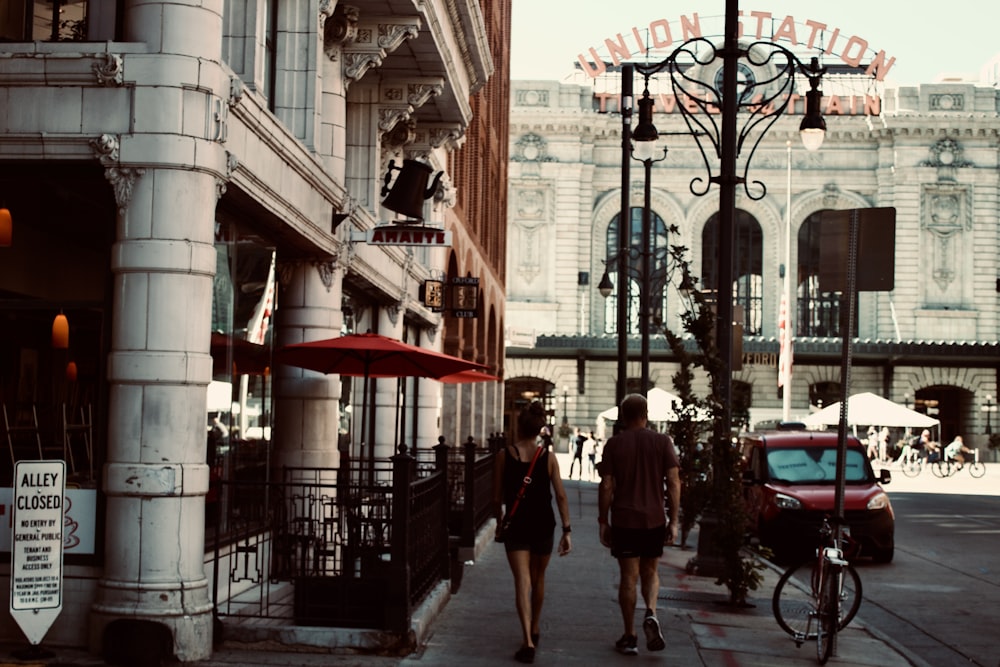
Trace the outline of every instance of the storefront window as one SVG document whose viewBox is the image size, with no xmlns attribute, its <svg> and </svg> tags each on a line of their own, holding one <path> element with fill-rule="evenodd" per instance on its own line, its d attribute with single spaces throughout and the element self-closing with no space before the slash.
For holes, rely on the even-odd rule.
<svg viewBox="0 0 1000 667">
<path fill-rule="evenodd" d="M 221 508 L 220 481 L 262 481 L 267 478 L 271 441 L 271 408 L 273 396 L 270 372 L 273 336 L 272 317 L 276 305 L 275 250 L 272 245 L 232 223 L 219 222 L 216 234 L 217 270 L 214 282 L 211 352 L 213 359 L 213 378 L 208 390 L 206 409 L 206 457 L 211 469 L 212 482 L 206 505 L 208 526 L 216 526 L 219 509 L 227 513 L 233 508 Z"/>
</svg>

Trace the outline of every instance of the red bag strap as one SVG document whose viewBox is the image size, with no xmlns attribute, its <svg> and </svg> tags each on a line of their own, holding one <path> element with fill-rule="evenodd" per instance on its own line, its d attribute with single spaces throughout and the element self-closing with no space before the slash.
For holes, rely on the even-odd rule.
<svg viewBox="0 0 1000 667">
<path fill-rule="evenodd" d="M 507 519 L 512 518 L 521 500 L 525 494 L 528 486 L 532 480 L 531 476 L 536 463 L 544 447 L 538 446 L 530 463 L 528 470 L 513 504 L 507 515 Z"/>
</svg>

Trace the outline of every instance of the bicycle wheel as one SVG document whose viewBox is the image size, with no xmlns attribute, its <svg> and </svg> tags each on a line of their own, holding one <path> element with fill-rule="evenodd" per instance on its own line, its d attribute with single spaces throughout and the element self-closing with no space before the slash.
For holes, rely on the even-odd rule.
<svg viewBox="0 0 1000 667">
<path fill-rule="evenodd" d="M 816 629 L 817 601 L 810 583 L 816 562 L 811 559 L 790 568 L 783 573 L 776 584 L 772 598 L 772 611 L 780 627 L 787 633 L 798 641 L 816 639 Z M 843 570 L 840 599 L 840 619 L 837 630 L 841 630 L 851 622 L 859 610 L 862 598 L 862 587 L 860 577 L 851 565 Z"/>
<path fill-rule="evenodd" d="M 922 469 L 922 466 L 919 460 L 912 460 L 904 461 L 901 465 L 903 474 L 909 477 L 915 477 L 919 475 Z"/>
<path fill-rule="evenodd" d="M 974 461 L 969 464 L 969 471 L 971 476 L 975 478 L 980 478 L 985 474 L 986 470 L 985 466 L 982 462 L 978 461 Z"/>
<path fill-rule="evenodd" d="M 946 477 L 950 474 L 947 470 L 942 462 L 939 460 L 931 463 L 931 470 L 933 474 L 937 477 L 942 478 Z"/>
<path fill-rule="evenodd" d="M 824 665 L 833 653 L 836 640 L 837 624 L 835 620 L 839 614 L 838 604 L 840 599 L 836 592 L 838 590 L 841 577 L 841 568 L 830 565 L 826 569 L 819 592 L 817 607 L 817 621 L 816 654 L 819 665 Z"/>
</svg>

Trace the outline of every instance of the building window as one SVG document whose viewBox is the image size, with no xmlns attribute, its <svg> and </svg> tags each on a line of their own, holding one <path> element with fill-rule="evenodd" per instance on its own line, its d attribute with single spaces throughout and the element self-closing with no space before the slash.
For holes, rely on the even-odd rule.
<svg viewBox="0 0 1000 667">
<path fill-rule="evenodd" d="M 761 335 L 763 306 L 763 274 L 762 235 L 760 225 L 752 215 L 742 210 L 737 210 L 734 226 L 733 253 L 734 260 L 732 285 L 734 304 L 743 307 L 743 326 L 745 335 Z M 719 216 L 715 213 L 707 222 L 702 233 L 702 284 L 706 290 L 718 291 L 718 241 Z"/>
<path fill-rule="evenodd" d="M 88 2 L 84 0 L 0 0 L 0 40 L 9 42 L 28 41 L 83 41 L 87 39 L 87 16 Z"/>
<path fill-rule="evenodd" d="M 265 0 L 264 7 L 264 25 L 262 61 L 263 65 L 263 92 L 267 97 L 269 110 L 273 112 L 275 108 L 276 85 L 277 51 L 278 0 Z"/>
<path fill-rule="evenodd" d="M 221 494 L 221 480 L 244 482 L 265 480 L 271 452 L 271 423 L 273 392 L 270 370 L 273 344 L 272 316 L 277 306 L 275 267 L 276 254 L 272 244 L 234 223 L 218 221 L 215 240 L 217 267 L 214 279 L 211 342 L 213 377 L 208 390 L 206 410 L 206 458 L 210 468 L 211 480 L 206 505 L 207 526 L 224 533 L 232 527 L 225 524 L 225 516 L 237 510 L 234 506 L 218 505 L 231 501 Z"/>
<path fill-rule="evenodd" d="M 666 275 L 669 246 L 667 229 L 662 217 L 651 211 L 649 248 L 651 255 L 650 298 L 650 325 L 656 327 L 662 326 L 667 304 Z M 630 253 L 620 260 L 627 262 L 627 274 L 630 282 L 627 287 L 628 311 L 628 334 L 640 334 L 639 320 L 641 311 L 640 290 L 642 279 L 642 207 L 633 207 L 630 211 L 630 218 L 628 234 Z M 616 215 L 609 224 L 606 235 L 606 268 L 614 288 L 605 302 L 604 333 L 617 333 L 617 314 L 619 294 L 618 283 L 618 256 L 620 249 L 618 231 L 620 216 Z"/>
</svg>

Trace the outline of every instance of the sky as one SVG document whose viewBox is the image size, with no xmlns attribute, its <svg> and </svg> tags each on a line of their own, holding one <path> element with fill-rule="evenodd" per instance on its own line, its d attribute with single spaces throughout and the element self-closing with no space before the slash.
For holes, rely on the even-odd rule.
<svg viewBox="0 0 1000 667">
<path fill-rule="evenodd" d="M 826 24 L 830 30 L 839 28 L 844 37 L 856 36 L 868 42 L 869 47 L 896 59 L 887 77 L 890 82 L 909 85 L 932 82 L 941 74 L 965 74 L 976 78 L 982 65 L 1000 53 L 1000 3 L 983 0 L 961 0 L 903 3 L 890 0 L 838 0 L 821 4 L 799 0 L 745 0 L 738 5 L 746 17 L 751 11 L 769 12 L 779 20 L 792 15 L 799 26 L 808 20 Z M 592 46 L 605 56 L 604 41 L 621 33 L 629 39 L 633 27 L 644 28 L 654 21 L 667 20 L 679 44 L 680 17 L 698 13 L 705 29 L 710 16 L 721 32 L 726 0 L 541 0 L 512 0 L 511 59 L 511 79 L 561 80 L 571 73 L 578 54 L 586 54 Z"/>
</svg>

